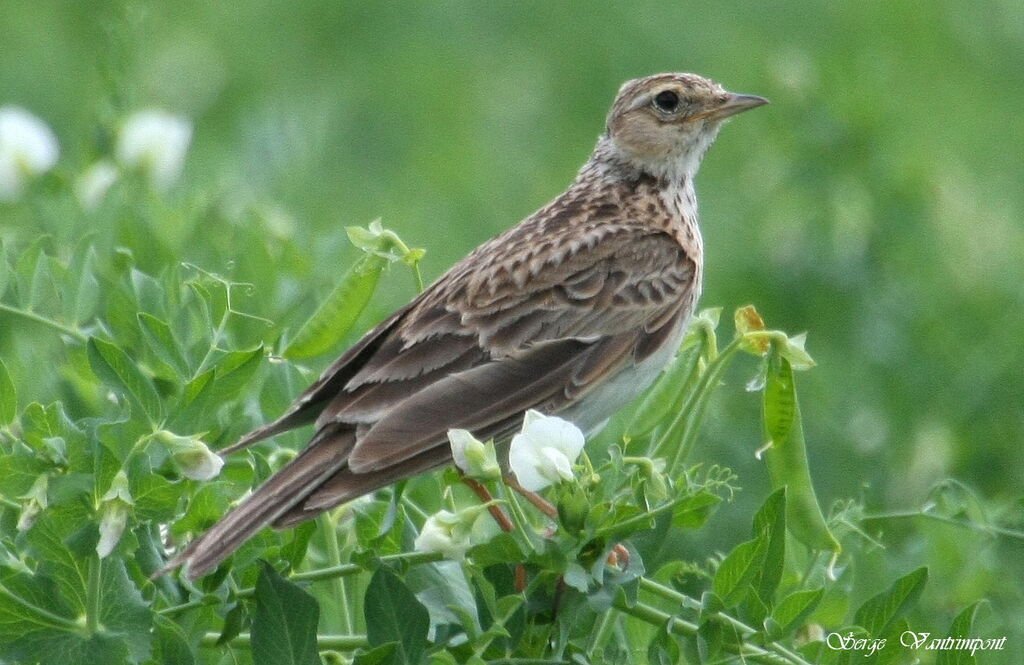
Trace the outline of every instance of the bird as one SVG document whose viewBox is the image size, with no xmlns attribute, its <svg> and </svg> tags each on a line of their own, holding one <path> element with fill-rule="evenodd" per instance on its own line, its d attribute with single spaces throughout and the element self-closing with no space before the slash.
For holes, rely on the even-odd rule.
<svg viewBox="0 0 1024 665">
<path fill-rule="evenodd" d="M 702 289 L 704 260 L 693 177 L 726 118 L 769 102 L 761 96 L 731 93 L 713 80 L 691 73 L 664 73 L 626 81 L 618 91 L 594 150 L 566 190 L 530 216 L 476 248 L 412 300 L 370 330 L 321 374 L 278 419 L 257 428 L 220 453 L 225 454 L 312 422 L 315 432 L 303 450 L 221 519 L 172 558 L 157 575 L 182 566 L 190 580 L 207 574 L 263 527 L 288 528 L 341 504 L 406 478 L 452 463 L 447 434 L 453 428 L 467 429 L 480 439 L 507 443 L 530 409 L 564 418 L 591 432 L 651 384 L 677 351 Z"/>
</svg>

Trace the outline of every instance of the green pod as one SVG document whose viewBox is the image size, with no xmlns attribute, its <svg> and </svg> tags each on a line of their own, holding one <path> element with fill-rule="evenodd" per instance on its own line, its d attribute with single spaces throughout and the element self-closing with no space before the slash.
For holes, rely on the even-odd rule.
<svg viewBox="0 0 1024 665">
<path fill-rule="evenodd" d="M 763 392 L 763 424 L 765 439 L 768 443 L 764 455 L 774 489 L 785 487 L 787 492 L 786 522 L 790 532 L 801 542 L 815 550 L 827 549 L 838 553 L 842 548 L 827 526 L 812 484 L 808 465 L 804 435 L 791 364 L 783 355 L 779 343 L 773 343 L 767 358 L 766 382 Z"/>
<path fill-rule="evenodd" d="M 382 272 L 389 261 L 377 254 L 365 254 L 353 265 L 327 298 L 301 328 L 285 349 L 282 355 L 290 359 L 305 359 L 327 352 L 349 332 L 372 297 Z"/>
</svg>

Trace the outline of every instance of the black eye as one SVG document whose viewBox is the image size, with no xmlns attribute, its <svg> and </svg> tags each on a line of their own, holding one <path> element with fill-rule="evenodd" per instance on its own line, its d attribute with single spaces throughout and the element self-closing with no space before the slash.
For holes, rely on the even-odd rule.
<svg viewBox="0 0 1024 665">
<path fill-rule="evenodd" d="M 657 94 L 654 98 L 654 106 L 661 111 L 669 113 L 673 112 L 677 110 L 680 102 L 678 94 L 671 90 L 666 90 Z"/>
</svg>

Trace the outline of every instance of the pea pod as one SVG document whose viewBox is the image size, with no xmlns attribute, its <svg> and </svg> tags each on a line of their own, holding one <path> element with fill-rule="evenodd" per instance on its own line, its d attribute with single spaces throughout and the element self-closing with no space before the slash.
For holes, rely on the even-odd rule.
<svg viewBox="0 0 1024 665">
<path fill-rule="evenodd" d="M 376 254 L 365 254 L 352 266 L 327 298 L 299 330 L 281 355 L 291 359 L 300 359 L 314 357 L 331 349 L 353 326 L 373 295 L 382 271 L 388 263 L 387 259 Z"/>
<path fill-rule="evenodd" d="M 763 392 L 763 425 L 765 437 L 769 444 L 766 448 L 765 458 L 774 488 L 787 487 L 786 519 L 789 530 L 801 542 L 815 550 L 826 549 L 838 553 L 842 547 L 827 527 L 811 481 L 801 418 L 790 361 L 783 354 L 783 342 L 773 341 L 767 360 L 766 382 Z"/>
</svg>

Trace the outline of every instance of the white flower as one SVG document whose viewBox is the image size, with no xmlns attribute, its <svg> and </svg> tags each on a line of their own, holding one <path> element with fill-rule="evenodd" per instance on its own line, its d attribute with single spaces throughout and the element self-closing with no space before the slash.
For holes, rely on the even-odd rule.
<svg viewBox="0 0 1024 665">
<path fill-rule="evenodd" d="M 124 470 L 118 472 L 112 480 L 110 487 L 101 499 L 100 507 L 101 519 L 99 527 L 100 539 L 96 546 L 96 551 L 100 559 L 104 558 L 112 552 L 120 540 L 127 522 L 130 508 L 134 503 L 130 493 L 128 480 Z"/>
<path fill-rule="evenodd" d="M 223 458 L 211 451 L 205 443 L 195 437 L 184 437 L 164 430 L 157 433 L 156 437 L 166 445 L 172 460 L 182 475 L 194 480 L 209 480 L 217 476 L 224 464 Z"/>
<path fill-rule="evenodd" d="M 485 511 L 492 504 L 488 503 L 466 508 L 455 513 L 443 509 L 428 518 L 414 542 L 414 549 L 421 552 L 435 552 L 443 554 L 446 559 L 461 560 L 469 549 L 488 540 L 492 532 L 485 527 L 489 517 Z"/>
<path fill-rule="evenodd" d="M 93 210 L 99 206 L 109 189 L 119 178 L 119 172 L 115 164 L 107 160 L 101 160 L 90 166 L 77 180 L 75 187 L 75 192 L 81 206 L 88 210 Z"/>
<path fill-rule="evenodd" d="M 146 173 L 155 187 L 159 189 L 168 189 L 180 176 L 192 134 L 192 125 L 186 118 L 158 110 L 148 110 L 138 112 L 129 117 L 121 127 L 116 147 L 116 159 L 125 167 L 139 169 Z"/>
<path fill-rule="evenodd" d="M 521 432 L 513 437 L 509 451 L 509 465 L 523 487 L 532 491 L 538 491 L 552 484 L 573 478 L 572 465 L 582 451 L 585 441 L 583 433 L 573 424 L 561 418 L 544 415 L 531 409 L 526 414 Z"/>
<path fill-rule="evenodd" d="M 469 477 L 481 480 L 495 480 L 501 477 L 501 472 L 499 467 L 493 442 L 485 444 L 477 439 L 469 432 L 463 429 L 450 429 L 448 435 L 454 461 L 457 467 Z"/>
<path fill-rule="evenodd" d="M 28 180 L 49 170 L 56 164 L 59 154 L 59 145 L 53 132 L 42 120 L 22 108 L 11 106 L 0 107 L 0 200 L 13 200 L 19 196 Z"/>
</svg>

